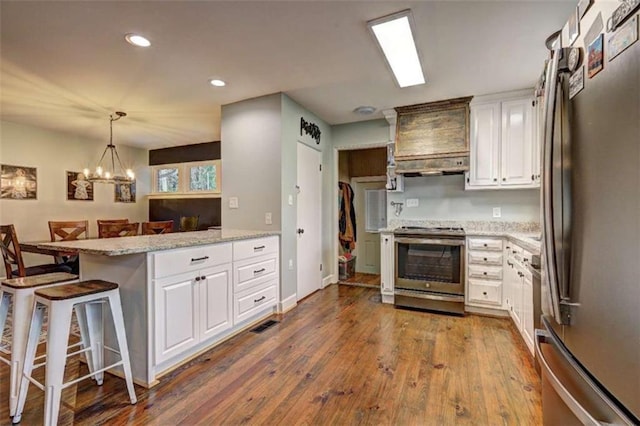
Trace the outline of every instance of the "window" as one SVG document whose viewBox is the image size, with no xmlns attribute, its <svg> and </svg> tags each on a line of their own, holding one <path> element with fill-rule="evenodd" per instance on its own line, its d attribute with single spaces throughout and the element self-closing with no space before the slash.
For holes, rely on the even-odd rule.
<svg viewBox="0 0 640 426">
<path fill-rule="evenodd" d="M 153 179 L 152 186 L 153 190 L 151 195 L 176 196 L 199 196 L 220 194 L 221 188 L 221 160 L 215 160 L 211 161 L 151 166 Z"/>
<path fill-rule="evenodd" d="M 377 232 L 381 229 L 386 227 L 386 189 L 372 190 L 367 189 L 365 192 L 365 228 L 366 232 Z"/>
</svg>

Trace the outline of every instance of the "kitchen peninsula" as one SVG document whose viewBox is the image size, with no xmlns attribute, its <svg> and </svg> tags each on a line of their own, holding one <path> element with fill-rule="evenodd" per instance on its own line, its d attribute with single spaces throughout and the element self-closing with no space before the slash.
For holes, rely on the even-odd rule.
<svg viewBox="0 0 640 426">
<path fill-rule="evenodd" d="M 272 314 L 276 310 L 279 297 L 279 237 L 277 232 L 238 230 L 210 230 L 203 231 L 102 239 L 92 239 L 40 244 L 42 248 L 70 249 L 80 253 L 80 279 L 101 279 L 119 283 L 126 331 L 135 383 L 149 388 L 157 383 L 158 377 L 201 352 Z M 109 327 L 111 321 L 105 321 L 105 346 L 114 347 L 114 332 Z M 113 355 L 106 351 L 107 358 Z"/>
</svg>

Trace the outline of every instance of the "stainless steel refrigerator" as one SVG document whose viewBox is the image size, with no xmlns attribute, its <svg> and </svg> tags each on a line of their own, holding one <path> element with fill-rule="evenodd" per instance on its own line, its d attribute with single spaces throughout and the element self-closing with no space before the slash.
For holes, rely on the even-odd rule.
<svg viewBox="0 0 640 426">
<path fill-rule="evenodd" d="M 602 60 L 603 69 L 589 78 L 589 55 L 586 49 L 590 41 L 581 37 L 571 46 L 564 40 L 565 49 L 556 49 L 547 65 L 545 87 L 542 200 L 543 214 L 543 330 L 536 330 L 536 354 L 542 370 L 543 416 L 545 425 L 598 424 L 640 424 L 640 41 L 632 44 L 610 61 L 614 48 L 620 50 L 620 39 L 610 46 L 608 41 L 616 32 L 603 29 L 604 56 Z M 596 1 L 579 26 L 583 34 L 594 28 L 597 34 L 599 13 L 604 27 L 619 2 L 600 2 Z M 569 100 L 569 83 L 571 60 L 577 59 L 570 50 L 581 47 L 584 67 L 584 88 Z M 591 69 L 596 70 L 599 65 L 596 51 L 591 60 Z"/>
</svg>

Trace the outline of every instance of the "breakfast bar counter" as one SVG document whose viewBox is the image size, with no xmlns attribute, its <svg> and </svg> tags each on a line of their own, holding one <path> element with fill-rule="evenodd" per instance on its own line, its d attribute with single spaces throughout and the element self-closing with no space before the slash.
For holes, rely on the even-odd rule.
<svg viewBox="0 0 640 426">
<path fill-rule="evenodd" d="M 125 324 L 134 380 L 138 384 L 149 388 L 157 383 L 159 377 L 204 351 L 273 314 L 277 309 L 279 298 L 279 233 L 266 231 L 230 230 L 225 229 L 165 234 L 41 243 L 38 248 L 77 251 L 80 257 L 80 280 L 99 279 L 119 283 Z M 115 347 L 115 334 L 110 321 L 105 321 L 105 346 Z M 104 357 L 117 357 L 107 351 Z"/>
</svg>

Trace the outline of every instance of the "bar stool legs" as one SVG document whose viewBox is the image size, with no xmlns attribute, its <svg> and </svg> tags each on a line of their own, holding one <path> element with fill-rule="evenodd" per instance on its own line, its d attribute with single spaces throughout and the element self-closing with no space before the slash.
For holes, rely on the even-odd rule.
<svg viewBox="0 0 640 426">
<path fill-rule="evenodd" d="M 88 281 L 59 287 L 57 290 L 46 290 L 35 292 L 35 307 L 31 323 L 16 413 L 12 423 L 20 422 L 30 382 L 45 391 L 44 414 L 44 425 L 56 425 L 58 417 L 62 390 L 86 378 L 94 378 L 98 384 L 102 384 L 104 371 L 121 365 L 123 369 L 129 397 L 133 405 L 137 402 L 133 382 L 119 292 L 116 284 L 99 281 Z M 67 356 L 86 352 L 90 374 L 64 383 L 64 373 Z M 102 314 L 105 302 L 110 305 L 118 346 L 117 350 L 104 346 L 103 341 Z M 46 362 L 34 365 L 39 335 L 45 308 L 49 309 L 49 323 Z M 82 337 L 83 349 L 67 355 L 67 342 L 73 308 L 76 310 Z M 120 354 L 120 360 L 108 366 L 104 366 L 104 349 Z M 45 381 L 44 385 L 32 378 L 33 369 L 46 365 Z M 100 291 L 101 286 L 106 288 Z"/>
</svg>

